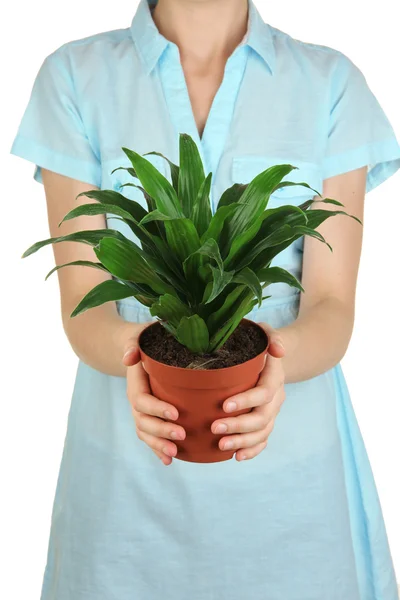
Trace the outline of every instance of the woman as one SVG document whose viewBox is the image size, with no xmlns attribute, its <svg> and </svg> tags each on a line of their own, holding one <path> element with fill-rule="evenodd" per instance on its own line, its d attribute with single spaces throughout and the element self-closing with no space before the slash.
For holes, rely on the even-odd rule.
<svg viewBox="0 0 400 600">
<path fill-rule="evenodd" d="M 272 297 L 247 317 L 264 323 L 274 342 L 259 383 L 253 390 L 224 401 L 227 417 L 212 424 L 227 426 L 219 447 L 232 442 L 237 459 L 208 465 L 174 460 L 176 441 L 186 433 L 173 422 L 178 410 L 152 396 L 137 351 L 137 336 L 152 316 L 134 298 L 106 304 L 70 320 L 69 315 L 82 296 L 107 276 L 94 269 L 61 269 L 59 273 L 63 323 L 72 348 L 80 358 L 55 498 L 42 600 L 389 600 L 398 599 L 391 558 L 377 492 L 340 365 L 353 329 L 355 288 L 361 248 L 362 228 L 353 220 L 338 215 L 318 228 L 334 247 L 333 254 L 316 240 L 303 238 L 279 255 L 277 263 L 302 278 L 305 295 L 279 283 L 268 288 Z M 36 164 L 34 178 L 45 185 L 51 235 L 61 235 L 57 225 L 76 204 L 76 194 L 89 189 L 116 189 L 131 179 L 125 170 L 112 170 L 127 165 L 121 147 L 129 147 L 141 153 L 157 150 L 178 163 L 178 133 L 189 133 L 200 147 L 206 170 L 213 173 L 212 201 L 215 208 L 222 191 L 235 182 L 246 183 L 271 164 L 290 163 L 299 167 L 289 178 L 307 182 L 324 195 L 344 202 L 346 211 L 363 219 L 364 196 L 400 168 L 400 148 L 392 128 L 360 70 L 343 53 L 328 47 L 301 42 L 264 22 L 251 0 L 161 0 L 157 3 L 141 0 L 130 26 L 66 43 L 43 60 L 11 152 Z M 53 245 L 56 264 L 95 257 L 91 247 L 71 243 Z M 309 197 L 304 186 L 279 189 L 270 199 L 270 205 L 299 204 Z M 63 224 L 61 232 L 105 227 L 103 217 L 78 217 Z M 228 402 L 253 408 L 250 414 L 229 418 Z M 148 156 L 166 177 L 169 167 L 160 156 Z M 123 194 L 144 202 L 138 189 L 125 186 Z M 109 223 L 129 236 L 118 220 Z"/>
</svg>

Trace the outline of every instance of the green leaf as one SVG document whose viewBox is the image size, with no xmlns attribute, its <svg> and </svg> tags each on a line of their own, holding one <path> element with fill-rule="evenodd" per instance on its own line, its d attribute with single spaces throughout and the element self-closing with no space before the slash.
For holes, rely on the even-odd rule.
<svg viewBox="0 0 400 600">
<path fill-rule="evenodd" d="M 52 273 L 58 270 L 63 267 L 76 265 L 77 266 L 87 266 L 99 269 L 109 273 L 109 271 L 100 263 L 93 262 L 84 260 L 78 260 L 60 265 L 55 266 L 54 268 L 49 271 L 45 278 L 46 281 Z"/>
<path fill-rule="evenodd" d="M 214 300 L 232 279 L 234 272 L 224 271 L 222 259 L 219 250 L 217 242 L 213 239 L 209 239 L 195 252 L 186 259 L 183 266 L 189 282 L 194 286 L 199 283 L 198 280 L 200 276 L 199 272 L 200 268 L 206 266 L 207 263 L 202 262 L 201 264 L 195 261 L 196 255 L 200 254 L 208 257 L 207 258 L 215 261 L 219 269 L 215 269 L 210 263 L 208 266 L 212 274 L 212 284 L 206 286 L 201 302 L 207 304 Z M 200 291 L 203 291 L 204 287 L 203 285 L 200 290 L 196 288 L 196 299 L 200 299 Z"/>
<path fill-rule="evenodd" d="M 146 214 L 140 222 L 143 225 L 151 221 L 165 221 L 174 219 L 175 218 L 164 214 L 160 211 L 156 209 L 151 212 Z"/>
<path fill-rule="evenodd" d="M 133 200 L 131 200 L 118 193 L 111 190 L 90 190 L 77 196 L 85 195 L 98 201 L 101 205 L 89 204 L 79 206 L 68 213 L 63 221 L 77 216 L 84 215 L 105 214 L 107 213 L 121 216 L 141 242 L 147 243 L 151 242 L 149 234 L 162 237 L 156 224 L 152 223 L 146 227 L 139 223 L 148 213 L 140 204 Z"/>
<path fill-rule="evenodd" d="M 231 317 L 234 315 L 235 311 L 245 297 L 249 296 L 249 289 L 244 285 L 237 285 L 228 293 L 223 303 L 218 309 L 213 311 L 206 321 L 210 332 L 214 331 L 217 329 Z"/>
<path fill-rule="evenodd" d="M 307 212 L 308 220 L 307 226 L 311 227 L 312 229 L 316 229 L 320 224 L 330 217 L 340 214 L 348 216 L 354 219 L 362 225 L 362 221 L 354 215 L 350 215 L 344 211 L 337 211 L 317 209 L 313 209 Z"/>
<path fill-rule="evenodd" d="M 222 206 L 218 209 L 212 217 L 209 225 L 207 229 L 201 237 L 201 243 L 205 242 L 207 239 L 212 238 L 218 241 L 221 232 L 226 219 L 234 213 L 240 206 L 239 204 L 235 203 L 230 205 Z"/>
<path fill-rule="evenodd" d="M 59 226 L 64 221 L 83 215 L 93 215 L 110 213 L 119 215 L 124 222 L 128 224 L 133 232 L 141 242 L 144 250 L 151 254 L 154 258 L 158 255 L 159 261 L 163 262 L 168 255 L 168 248 L 163 241 L 151 234 L 148 230 L 126 211 L 114 205 L 102 204 L 94 204 L 92 203 L 79 206 L 69 212 L 60 223 Z M 149 215 L 145 210 L 144 215 Z"/>
<path fill-rule="evenodd" d="M 148 297 L 141 294 L 135 294 L 135 298 L 142 304 L 147 307 L 151 307 L 154 302 L 154 300 L 152 297 Z"/>
<path fill-rule="evenodd" d="M 158 221 L 157 220 L 154 224 L 151 220 L 147 223 L 146 223 L 148 231 L 152 233 L 152 235 L 157 236 L 163 240 L 166 240 L 165 228 L 162 222 Z M 145 199 L 149 213 L 156 211 L 156 204 L 154 200 L 146 191 L 142 186 L 130 183 L 126 183 L 120 187 L 131 186 L 136 188 L 141 191 Z M 145 217 L 142 217 L 141 221 Z"/>
<path fill-rule="evenodd" d="M 236 306 L 233 314 L 213 336 L 211 337 L 209 345 L 209 352 L 215 352 L 223 345 L 236 329 L 244 316 L 250 312 L 257 301 L 253 301 L 253 292 L 247 292 Z"/>
<path fill-rule="evenodd" d="M 247 285 L 256 297 L 258 301 L 259 306 L 261 306 L 262 300 L 262 289 L 259 278 L 252 270 L 246 267 L 236 274 L 233 279 L 233 282 Z"/>
<path fill-rule="evenodd" d="M 223 262 L 220 253 L 218 245 L 215 239 L 210 238 L 202 244 L 202 246 L 194 252 L 208 256 L 210 258 L 215 260 L 217 264 L 221 271 L 223 270 Z"/>
<path fill-rule="evenodd" d="M 268 209 L 263 213 L 269 220 L 263 219 L 262 227 L 260 231 L 260 236 L 264 237 L 266 233 L 270 232 L 283 224 L 295 225 L 300 224 L 306 224 L 308 220 L 308 213 L 304 211 L 299 207 L 295 205 L 288 204 L 286 205 L 282 205 L 276 208 Z"/>
<path fill-rule="evenodd" d="M 317 199 L 319 200 L 314 199 L 308 200 L 300 205 L 298 206 L 303 210 L 307 210 L 309 207 L 318 202 L 329 203 L 327 204 L 332 204 L 344 207 L 344 205 L 338 201 L 333 199 L 327 198 L 323 198 L 325 199 Z"/>
<path fill-rule="evenodd" d="M 120 170 L 124 170 L 128 171 L 131 176 L 135 178 L 137 178 L 136 172 L 135 172 L 134 168 L 130 167 L 124 167 L 120 166 L 112 170 L 111 173 L 112 175 L 115 171 Z"/>
<path fill-rule="evenodd" d="M 116 230 L 105 228 L 107 229 L 87 230 L 76 232 L 62 236 L 47 239 L 37 242 L 32 245 L 22 254 L 22 259 L 32 254 L 44 246 L 65 241 L 80 242 L 93 246 L 97 245 L 105 237 L 115 238 L 121 240 L 128 240 L 125 236 Z"/>
<path fill-rule="evenodd" d="M 194 224 L 189 218 L 177 218 L 165 222 L 166 233 L 169 247 L 172 251 L 179 259 L 182 263 L 192 253 L 199 249 L 200 245 L 200 240 Z"/>
<path fill-rule="evenodd" d="M 176 338 L 176 328 L 166 321 L 159 320 L 160 324 L 170 333 Z"/>
<path fill-rule="evenodd" d="M 89 309 L 103 304 L 110 301 L 114 301 L 133 296 L 132 289 L 124 283 L 121 283 L 114 280 L 107 280 L 94 287 L 90 292 L 86 294 L 73 311 L 70 316 L 74 317 Z"/>
<path fill-rule="evenodd" d="M 148 255 L 147 257 L 149 261 L 159 274 L 164 274 L 167 278 L 171 278 L 171 282 L 178 286 L 178 281 L 183 279 L 181 272 L 181 268 L 176 258 L 166 243 L 166 236 L 165 231 L 160 228 L 161 223 L 155 222 L 150 222 L 155 219 L 148 216 L 153 213 L 148 213 L 142 206 L 135 202 L 126 198 L 120 194 L 107 190 L 102 191 L 94 190 L 90 190 L 87 194 L 91 197 L 100 201 L 106 199 L 115 204 L 116 208 L 112 208 L 109 204 L 104 203 L 99 205 L 94 204 L 82 205 L 88 208 L 78 207 L 71 212 L 76 211 L 75 216 L 78 214 L 97 214 L 103 212 L 103 209 L 111 214 L 117 214 L 121 215 L 141 242 L 143 248 Z M 139 219 L 144 220 L 146 217 L 146 223 L 139 222 Z M 148 196 L 143 188 L 141 188 L 147 197 Z"/>
<path fill-rule="evenodd" d="M 344 207 L 344 204 L 343 204 L 337 200 L 329 198 L 325 198 L 321 200 L 318 201 Z"/>
<path fill-rule="evenodd" d="M 287 241 L 295 239 L 296 233 L 291 226 L 284 224 L 282 227 L 275 230 L 269 235 L 251 247 L 251 248 L 236 266 L 236 270 L 242 269 L 246 266 L 250 266 L 256 273 L 259 268 L 265 267 L 264 263 L 256 266 L 252 263 L 263 251 L 272 247 L 277 246 Z"/>
<path fill-rule="evenodd" d="M 120 188 L 129 187 L 133 187 L 139 189 L 142 193 L 146 201 L 148 207 L 148 211 L 150 212 L 156 209 L 156 205 L 154 200 L 146 191 L 141 185 L 139 185 L 129 182 L 123 184 L 122 185 L 121 183 Z"/>
<path fill-rule="evenodd" d="M 176 332 L 178 341 L 194 353 L 204 354 L 207 351 L 209 342 L 209 333 L 206 324 L 202 318 L 197 315 L 193 315 L 189 317 L 183 317 L 180 322 Z"/>
<path fill-rule="evenodd" d="M 151 306 L 150 312 L 152 316 L 156 316 L 172 325 L 175 329 L 178 326 L 183 316 L 189 317 L 193 314 L 190 308 L 173 295 L 169 294 L 165 294 L 159 297 L 158 301 Z"/>
<path fill-rule="evenodd" d="M 176 257 L 172 255 L 171 251 L 164 241 L 154 236 L 148 231 L 144 225 L 138 222 L 126 211 L 117 206 L 105 204 L 92 204 L 81 205 L 72 210 L 65 216 L 63 220 L 67 220 L 82 215 L 91 215 L 107 213 L 120 215 L 123 219 L 131 228 L 133 232 L 139 239 L 142 243 L 143 248 L 146 252 L 148 260 L 152 263 L 153 267 L 161 274 L 165 274 L 169 279 L 171 276 L 174 281 L 177 276 L 179 280 L 179 271 L 176 262 Z M 143 210 L 145 217 L 149 217 L 149 213 Z"/>
<path fill-rule="evenodd" d="M 325 244 L 330 248 L 331 252 L 333 252 L 333 248 L 331 246 L 325 239 L 320 232 L 315 231 L 315 230 L 305 226 L 297 226 L 292 229 L 295 234 L 308 235 L 317 239 Z"/>
<path fill-rule="evenodd" d="M 178 186 L 178 195 L 182 208 L 183 212 L 186 217 L 190 218 L 201 186 L 205 178 L 204 170 L 200 154 L 197 146 L 193 139 L 185 133 L 181 133 L 179 137 L 180 164 Z"/>
<path fill-rule="evenodd" d="M 119 208 L 128 213 L 137 221 L 139 221 L 148 213 L 138 202 L 129 199 L 114 190 L 88 190 L 77 195 L 77 197 L 84 196 L 95 200 L 105 205 L 112 205 Z"/>
<path fill-rule="evenodd" d="M 155 201 L 157 209 L 163 213 L 175 217 L 184 217 L 183 213 L 179 203 L 178 197 L 172 185 L 152 164 L 152 163 L 135 152 L 126 148 L 122 148 L 133 165 L 138 177 L 146 191 Z"/>
<path fill-rule="evenodd" d="M 305 234 L 301 231 L 296 233 L 292 230 L 293 235 L 289 235 L 290 231 L 287 226 L 305 225 L 314 229 L 318 224 L 318 220 L 313 220 L 312 216 L 315 210 L 311 210 L 305 213 L 306 207 L 302 204 L 303 208 L 286 205 L 269 211 L 276 213 L 272 215 L 271 220 L 265 220 L 253 242 L 253 247 L 249 250 L 245 248 L 239 264 L 235 265 L 236 270 L 241 267 L 248 266 L 256 272 L 270 263 L 273 258 L 279 254 L 303 235 Z M 273 231 L 281 231 L 283 235 L 283 239 L 279 239 L 280 233 L 277 233 L 278 237 L 278 243 L 271 244 L 271 239 L 267 233 L 272 226 Z M 293 209 L 299 210 L 301 214 L 296 215 Z M 307 223 L 302 219 L 307 217 Z M 333 215 L 333 211 L 329 211 L 330 215 Z M 280 211 L 284 212 L 280 216 Z M 282 223 L 286 224 L 282 228 Z M 286 230 L 289 234 L 286 236 Z M 311 200 L 311 204 L 315 203 Z M 288 214 L 289 210 L 292 214 Z M 267 243 L 264 242 L 267 238 Z"/>
<path fill-rule="evenodd" d="M 211 187 L 212 173 L 209 173 L 207 177 L 201 184 L 198 195 L 193 207 L 191 215 L 191 219 L 194 223 L 200 237 L 209 227 L 212 217 L 210 202 L 210 191 Z"/>
<path fill-rule="evenodd" d="M 214 300 L 225 288 L 230 282 L 234 274 L 234 271 L 226 271 L 213 267 L 210 263 L 209 268 L 211 269 L 213 277 L 213 283 L 210 295 L 207 299 L 205 294 L 203 301 L 206 304 L 208 304 Z"/>
<path fill-rule="evenodd" d="M 235 258 L 237 261 L 237 256 L 241 251 L 250 246 L 249 243 L 257 234 L 262 226 L 263 220 L 269 216 L 266 210 L 257 221 L 246 230 L 239 234 L 233 241 L 228 254 L 225 259 L 224 264 L 225 268 L 235 267 Z"/>
<path fill-rule="evenodd" d="M 205 288 L 204 275 L 209 272 L 208 265 L 208 260 L 204 255 L 194 252 L 185 259 L 183 263 L 183 270 L 185 275 L 186 281 L 187 296 L 190 296 L 193 304 L 197 304 L 201 302 Z"/>
<path fill-rule="evenodd" d="M 296 288 L 303 292 L 305 291 L 299 280 L 292 274 L 288 271 L 279 267 L 270 267 L 268 268 L 264 268 L 257 272 L 257 276 L 259 281 L 264 284 L 263 287 L 264 288 L 271 284 L 276 283 L 285 283 L 292 287 Z"/>
<path fill-rule="evenodd" d="M 58 225 L 59 226 L 65 221 L 70 220 L 79 216 L 90 216 L 109 213 L 120 216 L 124 221 L 132 222 L 137 223 L 130 213 L 122 209 L 117 206 L 110 204 L 98 204 L 91 203 L 87 204 L 80 205 L 68 212 L 60 222 Z M 148 213 L 144 210 L 145 214 Z"/>
<path fill-rule="evenodd" d="M 317 201 L 313 199 L 311 199 L 306 201 L 305 202 L 298 206 L 301 210 L 305 211 Z"/>
<path fill-rule="evenodd" d="M 224 192 L 221 196 L 217 206 L 217 212 L 221 207 L 230 205 L 238 203 L 239 200 L 243 193 L 247 189 L 248 184 L 243 184 L 235 183 L 234 185 L 224 191 Z"/>
<path fill-rule="evenodd" d="M 284 181 L 275 186 L 271 193 L 273 193 L 278 189 L 285 187 L 296 186 L 302 186 L 307 188 L 311 190 L 316 193 L 319 197 L 322 197 L 319 191 L 313 188 L 308 184 L 304 182 L 299 183 L 293 182 Z"/>
<path fill-rule="evenodd" d="M 134 283 L 142 283 L 146 284 L 155 292 L 162 294 L 169 292 L 175 295 L 174 289 L 160 278 L 146 261 L 143 257 L 143 251 L 130 240 L 122 241 L 108 238 L 102 240 L 98 247 L 94 248 L 96 255 L 100 261 L 112 274 L 121 279 L 131 281 Z"/>
<path fill-rule="evenodd" d="M 230 218 L 226 220 L 221 236 L 221 241 L 222 253 L 226 254 L 236 236 L 252 225 L 260 216 L 266 207 L 271 193 L 274 188 L 282 179 L 285 176 L 297 167 L 290 165 L 283 164 L 270 167 L 260 173 L 250 182 L 238 201 L 241 206 Z"/>
<path fill-rule="evenodd" d="M 225 268 L 234 268 L 237 270 L 249 264 L 249 254 L 255 246 L 269 237 L 275 231 L 279 229 L 284 225 L 306 225 L 308 220 L 307 214 L 297 206 L 291 205 L 285 205 L 272 209 L 267 209 L 250 229 L 237 236 L 230 249 L 229 253 L 224 262 Z"/>
<path fill-rule="evenodd" d="M 169 164 L 172 184 L 176 192 L 178 193 L 178 186 L 179 170 L 179 166 L 175 164 L 163 154 L 159 152 L 153 151 L 151 152 L 146 153 L 142 156 L 152 155 L 156 155 L 161 157 L 165 159 Z"/>
</svg>

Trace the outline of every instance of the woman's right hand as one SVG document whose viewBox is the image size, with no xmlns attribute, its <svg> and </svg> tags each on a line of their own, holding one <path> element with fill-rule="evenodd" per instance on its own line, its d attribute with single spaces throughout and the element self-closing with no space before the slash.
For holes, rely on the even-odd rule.
<svg viewBox="0 0 400 600">
<path fill-rule="evenodd" d="M 126 344 L 123 363 L 127 367 L 127 393 L 131 406 L 136 425 L 137 436 L 152 449 L 165 465 L 171 465 L 173 457 L 177 455 L 177 447 L 172 439 L 183 440 L 187 435 L 183 427 L 170 422 L 177 419 L 179 415 L 178 411 L 174 406 L 155 397 L 151 393 L 148 375 L 142 365 L 137 345 L 137 337 L 133 336 Z M 145 328 L 141 326 L 140 331 Z"/>
</svg>

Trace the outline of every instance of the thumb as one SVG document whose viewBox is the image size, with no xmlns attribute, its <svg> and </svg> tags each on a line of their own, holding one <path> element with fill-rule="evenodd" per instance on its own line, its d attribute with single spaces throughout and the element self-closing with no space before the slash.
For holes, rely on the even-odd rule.
<svg viewBox="0 0 400 600">
<path fill-rule="evenodd" d="M 140 361 L 140 353 L 139 348 L 137 344 L 137 338 L 133 338 L 126 343 L 126 349 L 123 356 L 122 361 L 125 366 L 132 366 L 136 364 Z"/>
<path fill-rule="evenodd" d="M 138 324 L 137 330 L 134 335 L 129 338 L 125 343 L 124 348 L 124 353 L 122 359 L 123 364 L 126 366 L 132 366 L 141 361 L 140 352 L 139 348 L 138 339 L 140 334 L 146 327 L 152 323 L 152 321 L 144 323 Z"/>
<path fill-rule="evenodd" d="M 263 322 L 257 324 L 259 324 L 266 333 L 269 339 L 268 353 L 272 356 L 277 358 L 281 358 L 285 355 L 285 351 L 282 337 L 279 332 L 268 324 Z"/>
</svg>

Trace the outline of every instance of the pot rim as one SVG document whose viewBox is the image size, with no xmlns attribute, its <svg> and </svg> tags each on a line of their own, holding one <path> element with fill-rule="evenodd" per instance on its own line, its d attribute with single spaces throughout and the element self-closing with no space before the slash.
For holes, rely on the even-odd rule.
<svg viewBox="0 0 400 600">
<path fill-rule="evenodd" d="M 256 322 L 245 318 L 240 321 L 245 321 L 254 325 L 261 329 L 265 336 L 267 341 L 265 348 L 259 353 L 246 361 L 230 366 L 210 370 L 215 373 L 223 373 L 229 370 L 230 371 L 241 368 L 252 361 L 256 361 L 261 355 L 267 354 L 270 343 L 270 338 L 263 328 Z M 155 322 L 150 324 L 141 331 L 138 338 L 138 344 L 140 352 L 146 359 L 175 371 L 177 373 L 186 372 L 198 372 L 211 371 L 208 369 L 189 369 L 186 367 L 177 367 L 157 360 L 149 356 L 142 348 L 140 344 L 140 339 L 143 333 L 149 328 L 159 323 L 159 319 Z"/>
</svg>

